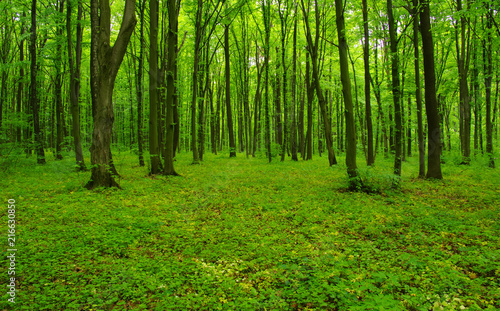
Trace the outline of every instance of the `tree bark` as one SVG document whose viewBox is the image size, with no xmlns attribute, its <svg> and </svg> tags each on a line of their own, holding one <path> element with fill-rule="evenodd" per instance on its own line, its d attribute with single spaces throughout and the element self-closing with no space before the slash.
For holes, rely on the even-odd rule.
<svg viewBox="0 0 500 311">
<path fill-rule="evenodd" d="M 35 148 L 37 155 L 37 164 L 46 164 L 45 158 L 44 145 L 41 131 L 40 126 L 39 109 L 37 91 L 37 53 L 36 49 L 37 31 L 37 0 L 32 0 L 31 13 L 31 34 L 30 55 L 31 59 L 30 70 L 30 77 L 31 81 L 30 88 L 30 101 L 33 117 L 33 121 L 35 140 Z"/>
<path fill-rule="evenodd" d="M 165 155 L 163 170 L 164 175 L 178 176 L 179 175 L 174 168 L 174 133 L 175 129 L 174 120 L 175 90 L 176 91 L 175 85 L 177 78 L 177 56 L 178 42 L 177 38 L 178 34 L 178 19 L 180 3 L 181 0 L 168 0 L 167 5 L 169 21 L 168 25 L 167 42 L 167 53 L 166 76 L 166 122 Z"/>
<path fill-rule="evenodd" d="M 493 11 L 490 7 L 489 3 L 486 3 L 487 15 L 486 27 L 487 32 L 485 42 L 485 62 L 484 66 L 485 76 L 485 80 L 484 82 L 486 94 L 485 93 L 486 105 L 486 152 L 489 157 L 489 167 L 495 168 L 495 165 L 493 151 L 493 124 L 491 114 L 491 94 L 492 82 L 493 70 L 492 47 L 492 27 Z M 495 114 L 495 110 L 493 113 Z M 498 92 L 498 86 L 497 89 Z"/>
<path fill-rule="evenodd" d="M 392 87 L 393 99 L 395 112 L 394 115 L 395 122 L 394 135 L 395 158 L 394 169 L 394 174 L 401 176 L 402 146 L 401 143 L 402 126 L 401 117 L 401 104 L 400 89 L 399 66 L 396 26 L 394 21 L 392 0 L 387 0 L 387 7 L 389 27 L 391 57 Z"/>
<path fill-rule="evenodd" d="M 369 166 L 374 164 L 373 136 L 373 130 L 371 112 L 371 105 L 370 82 L 371 79 L 370 74 L 370 68 L 369 57 L 370 53 L 369 44 L 369 34 L 368 15 L 368 11 L 367 0 L 362 0 L 363 10 L 364 37 L 364 58 L 365 80 L 365 115 L 367 135 L 367 165 Z"/>
<path fill-rule="evenodd" d="M 116 77 L 127 48 L 128 43 L 133 32 L 136 23 L 135 12 L 135 0 L 126 0 L 120 31 L 114 45 L 110 46 L 110 40 L 111 12 L 109 4 L 109 0 L 100 0 L 99 11 L 97 8 L 97 0 L 91 0 L 91 18 L 94 26 L 99 25 L 98 34 L 95 34 L 96 27 L 92 27 L 93 35 L 96 35 L 98 40 L 93 48 L 97 57 L 92 61 L 97 61 L 96 82 L 98 87 L 91 90 L 95 93 L 96 102 L 92 105 L 95 109 L 93 135 L 91 150 L 91 161 L 92 165 L 91 178 L 86 186 L 89 190 L 98 187 L 120 187 L 114 179 L 112 172 L 111 142 L 114 119 L 112 100 L 113 90 Z"/>
<path fill-rule="evenodd" d="M 425 81 L 425 103 L 427 116 L 428 130 L 428 168 L 426 178 L 442 179 L 440 159 L 441 151 L 441 140 L 440 136 L 441 132 L 440 128 L 438 104 L 436 94 L 435 81 L 434 50 L 430 22 L 430 15 L 429 0 L 421 0 L 422 11 L 420 12 L 421 26 L 422 46 L 423 54 Z"/>
<path fill-rule="evenodd" d="M 226 106 L 227 120 L 229 139 L 230 157 L 236 157 L 236 147 L 233 128 L 233 121 L 231 105 L 230 86 L 231 86 L 230 81 L 230 64 L 229 41 L 229 23 L 225 25 L 224 32 L 224 42 L 225 64 L 225 76 L 226 82 L 225 80 L 226 88 Z"/>
<path fill-rule="evenodd" d="M 72 120 L 73 118 L 72 126 L 73 144 L 74 144 L 76 163 L 76 167 L 78 171 L 86 171 L 81 142 L 80 115 L 79 99 L 80 97 L 80 70 L 82 50 L 82 39 L 83 33 L 81 24 L 82 14 L 82 5 L 81 1 L 78 1 L 78 7 L 76 31 L 76 37 L 75 54 L 73 57 L 72 34 L 71 27 L 72 5 L 71 1 L 68 1 L 67 10 L 67 18 L 66 22 L 68 46 L 68 53 L 70 76 L 70 97 Z"/>
<path fill-rule="evenodd" d="M 158 108 L 159 103 L 158 88 L 158 7 L 159 5 L 158 0 L 149 0 L 150 14 L 150 27 L 149 40 L 150 44 L 149 61 L 149 101 L 150 105 L 149 114 L 149 148 L 151 164 L 151 174 L 156 174 L 160 173 L 160 152 L 158 136 Z"/>
<path fill-rule="evenodd" d="M 345 25 L 343 1 L 339 0 L 335 0 L 337 30 L 338 36 L 338 45 L 340 65 L 343 98 L 344 97 L 346 129 L 346 160 L 347 172 L 349 179 L 350 188 L 354 190 L 359 187 L 361 182 L 358 176 L 356 158 L 356 145 L 354 111 L 351 89 L 351 83 L 349 75 L 347 48 L 347 43 L 345 35 Z"/>
</svg>

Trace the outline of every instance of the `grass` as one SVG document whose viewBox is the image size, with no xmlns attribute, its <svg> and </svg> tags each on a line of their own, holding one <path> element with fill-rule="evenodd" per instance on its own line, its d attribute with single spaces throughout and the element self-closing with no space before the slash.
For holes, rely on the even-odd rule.
<svg viewBox="0 0 500 311">
<path fill-rule="evenodd" d="M 401 189 L 392 190 L 392 162 L 379 157 L 375 168 L 360 168 L 363 178 L 377 193 L 348 192 L 345 165 L 328 168 L 326 158 L 315 157 L 312 161 L 266 163 L 264 158 L 246 159 L 242 153 L 235 159 L 207 154 L 202 165 L 190 165 L 190 156 L 184 153 L 177 157 L 176 168 L 181 177 L 148 176 L 146 168 L 138 167 L 136 154 L 116 151 L 114 157 L 123 190 L 105 189 L 89 192 L 83 188 L 91 173 L 75 173 L 72 155 L 59 162 L 49 156 L 46 166 L 35 166 L 33 158 L 4 158 L 0 164 L 2 197 L 5 205 L 8 199 L 16 199 L 17 294 L 15 305 L 8 304 L 6 292 L 1 293 L 0 309 L 29 310 L 473 310 L 500 308 L 500 210 L 500 177 L 496 170 L 489 169 L 483 160 L 474 161 L 471 166 L 456 166 L 451 156 L 443 167 L 444 181 L 425 181 L 415 178 L 418 172 L 416 156 L 404 163 Z M 7 246 L 5 241 L 0 266 L 1 283 L 7 280 Z M 7 210 L 2 208 L 3 232 L 7 235 Z"/>
</svg>

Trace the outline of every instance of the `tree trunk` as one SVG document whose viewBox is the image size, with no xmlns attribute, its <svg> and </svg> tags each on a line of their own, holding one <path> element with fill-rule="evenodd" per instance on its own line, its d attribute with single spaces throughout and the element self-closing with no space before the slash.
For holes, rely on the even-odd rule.
<svg viewBox="0 0 500 311">
<path fill-rule="evenodd" d="M 295 0 L 294 19 L 293 42 L 293 56 L 292 60 L 293 68 L 291 86 L 292 99 L 291 108 L 291 117 L 290 142 L 291 156 L 293 161 L 298 161 L 297 150 L 297 135 L 296 112 L 296 107 L 297 103 L 296 96 L 296 85 L 297 81 L 296 76 L 297 49 L 297 23 L 298 19 L 297 12 L 297 3 Z"/>
<path fill-rule="evenodd" d="M 86 171 L 81 142 L 80 115 L 79 99 L 80 97 L 80 70 L 82 50 L 82 46 L 81 46 L 83 34 L 81 23 L 82 15 L 82 4 L 80 0 L 78 3 L 77 24 L 76 35 L 75 56 L 73 56 L 72 36 L 71 27 L 72 6 L 71 1 L 68 1 L 67 10 L 67 18 L 66 25 L 67 29 L 68 53 L 70 76 L 70 92 L 71 112 L 73 121 L 72 126 L 72 130 L 75 153 L 77 171 Z"/>
<path fill-rule="evenodd" d="M 156 174 L 160 173 L 160 152 L 158 136 L 158 98 L 159 100 L 158 91 L 158 5 L 159 7 L 158 0 L 149 0 L 150 14 L 150 29 L 149 40 L 150 44 L 149 61 L 149 100 L 150 104 L 149 115 L 149 148 L 151 164 L 151 174 Z"/>
<path fill-rule="evenodd" d="M 349 179 L 350 188 L 354 190 L 359 187 L 361 182 L 358 177 L 356 159 L 356 145 L 354 111 L 351 90 L 351 83 L 349 75 L 347 48 L 347 43 L 345 35 L 345 25 L 343 1 L 339 0 L 335 0 L 336 14 L 336 20 L 338 39 L 338 44 L 341 75 L 342 89 L 343 97 L 344 97 L 346 129 L 346 160 L 347 172 Z"/>
<path fill-rule="evenodd" d="M 487 33 L 485 41 L 485 62 L 484 67 L 485 75 L 485 79 L 484 83 L 486 92 L 485 96 L 486 102 L 486 152 L 490 159 L 489 164 L 490 168 L 495 168 L 495 165 L 493 151 L 493 125 L 491 115 L 491 92 L 493 71 L 492 46 L 492 37 L 493 9 L 490 9 L 489 3 L 486 3 L 487 15 Z M 497 89 L 498 92 L 498 86 Z"/>
<path fill-rule="evenodd" d="M 422 99 L 420 81 L 420 73 L 419 50 L 419 40 L 418 36 L 419 30 L 419 14 L 417 10 L 418 6 L 418 0 L 413 0 L 413 18 L 414 16 L 413 25 L 413 36 L 414 56 L 415 78 L 415 96 L 417 107 L 417 135 L 418 139 L 419 161 L 419 178 L 425 177 L 425 152 L 423 127 L 422 104 Z"/>
<path fill-rule="evenodd" d="M 430 15 L 429 0 L 421 0 L 422 9 L 420 13 L 423 56 L 425 80 L 425 103 L 427 116 L 428 130 L 428 168 L 426 178 L 431 178 L 442 179 L 440 159 L 441 151 L 441 140 L 440 136 L 441 132 L 440 128 L 438 104 L 436 96 L 435 81 L 434 51 L 432 33 L 431 34 Z"/>
<path fill-rule="evenodd" d="M 302 0 L 302 8 L 304 15 L 304 21 L 306 29 L 306 36 L 308 44 L 308 49 L 311 55 L 312 70 L 313 78 L 313 85 L 315 89 L 324 123 L 324 133 L 328 152 L 329 166 L 337 164 L 337 162 L 333 148 L 333 139 L 331 131 L 330 119 L 327 111 L 326 102 L 320 83 L 320 77 L 318 65 L 318 53 L 320 29 L 320 14 L 317 0 L 315 0 L 315 16 L 316 24 L 315 39 L 313 43 L 311 30 L 309 25 L 308 14 L 304 5 L 303 0 Z"/>
<path fill-rule="evenodd" d="M 469 164 L 470 160 L 470 141 L 471 119 L 471 112 L 470 101 L 467 77 L 468 76 L 469 58 L 469 54 L 466 48 L 469 43 L 470 31 L 466 31 L 468 22 L 465 16 L 460 16 L 461 40 L 459 47 L 458 30 L 456 30 L 456 45 L 458 66 L 460 95 L 460 131 L 461 147 L 463 159 L 463 164 Z M 457 0 L 457 11 L 462 13 L 462 0 Z"/>
<path fill-rule="evenodd" d="M 144 38 L 144 15 L 146 0 L 140 0 L 139 4 L 140 6 L 140 35 L 139 40 L 140 48 L 138 62 L 138 69 L 136 81 L 137 91 L 137 133 L 139 164 L 141 167 L 145 165 L 144 161 L 143 152 L 143 82 L 144 60 L 145 39 Z"/>
<path fill-rule="evenodd" d="M 312 160 L 312 152 L 313 146 L 312 148 L 313 116 L 313 107 L 314 91 L 311 80 L 312 79 L 310 71 L 310 64 L 309 57 L 310 53 L 307 52 L 306 57 L 306 73 L 305 82 L 307 94 L 307 128 L 305 140 L 305 146 L 306 152 L 305 150 L 306 157 L 305 155 L 305 160 Z"/>
<path fill-rule="evenodd" d="M 30 77 L 31 81 L 30 88 L 30 102 L 33 116 L 33 120 L 35 140 L 35 147 L 37 155 L 37 164 L 44 164 L 47 162 L 45 160 L 44 145 L 40 128 L 39 108 L 37 94 L 37 54 L 36 47 L 37 33 L 36 8 L 37 4 L 36 0 L 32 0 L 31 21 L 31 34 L 30 55 L 31 59 L 30 72 Z"/>
<path fill-rule="evenodd" d="M 110 45 L 110 40 L 111 12 L 108 0 L 101 0 L 98 11 L 96 0 L 91 0 L 91 6 L 92 35 L 97 37 L 98 41 L 93 41 L 91 44 L 97 58 L 92 60 L 96 69 L 97 79 L 97 88 L 92 89 L 97 100 L 92 106 L 95 108 L 94 119 L 93 139 L 91 149 L 91 161 L 92 165 L 91 178 L 86 186 L 89 190 L 98 187 L 119 187 L 112 174 L 111 142 L 114 118 L 112 99 L 114 84 L 118 71 L 126 51 L 128 43 L 133 32 L 136 23 L 135 12 L 135 0 L 126 0 L 120 31 L 113 46 Z M 97 22 L 99 26 L 97 34 L 95 33 L 97 26 Z"/>
<path fill-rule="evenodd" d="M 402 153 L 401 136 L 402 132 L 401 111 L 400 83 L 399 74 L 399 66 L 397 42 L 396 26 L 394 21 L 392 4 L 392 0 L 387 0 L 387 7 L 389 27 L 391 57 L 392 79 L 392 90 L 395 113 L 394 114 L 395 121 L 394 138 L 395 153 L 394 174 L 401 176 L 401 160 Z"/>
<path fill-rule="evenodd" d="M 168 22 L 167 45 L 166 82 L 166 117 L 165 124 L 166 128 L 164 160 L 163 173 L 165 175 L 178 176 L 178 174 L 174 168 L 174 133 L 175 129 L 174 120 L 174 116 L 175 94 L 176 90 L 175 85 L 177 78 L 177 56 L 178 42 L 177 38 L 178 34 L 178 19 L 180 3 L 181 0 L 168 0 L 167 4 L 169 23 Z"/>
<path fill-rule="evenodd" d="M 226 106 L 227 120 L 229 139 L 230 157 L 236 157 L 236 147 L 233 128 L 233 121 L 231 105 L 230 86 L 231 86 L 230 81 L 230 64 L 229 41 L 229 24 L 226 23 L 224 31 L 224 45 L 225 61 L 226 97 Z"/>
<path fill-rule="evenodd" d="M 270 45 L 270 38 L 271 24 L 270 19 L 271 17 L 269 0 L 262 0 L 262 7 L 264 23 L 265 32 L 264 55 L 265 79 L 265 100 L 264 104 L 265 114 L 265 140 L 267 155 L 269 163 L 272 161 L 271 142 L 271 127 L 270 123 L 269 106 L 269 67 Z"/>
<path fill-rule="evenodd" d="M 370 53 L 369 44 L 369 34 L 368 15 L 368 11 L 367 0 L 362 0 L 363 10 L 364 37 L 364 54 L 365 84 L 365 115 L 367 142 L 367 165 L 369 166 L 374 164 L 373 135 L 371 112 L 370 79 L 371 81 L 370 72 L 370 68 L 369 57 Z"/>
</svg>

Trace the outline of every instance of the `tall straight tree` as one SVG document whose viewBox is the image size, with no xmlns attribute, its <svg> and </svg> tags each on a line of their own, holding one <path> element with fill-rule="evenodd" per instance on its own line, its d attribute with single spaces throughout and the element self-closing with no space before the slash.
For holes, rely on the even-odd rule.
<svg viewBox="0 0 500 311">
<path fill-rule="evenodd" d="M 428 130 L 428 168 L 426 178 L 431 178 L 442 179 L 440 159 L 441 151 L 441 135 L 438 105 L 436 94 L 436 83 L 434 59 L 434 52 L 433 39 L 431 31 L 430 16 L 429 0 L 421 0 L 421 10 L 420 15 L 423 56 L 425 81 L 425 103 L 427 116 Z"/>
<path fill-rule="evenodd" d="M 468 164 L 470 161 L 470 144 L 471 122 L 471 112 L 469 92 L 468 81 L 468 71 L 470 58 L 470 54 L 468 50 L 470 35 L 470 31 L 468 28 L 468 20 L 464 15 L 464 11 L 462 7 L 462 0 L 457 0 L 457 10 L 460 15 L 460 42 L 459 39 L 457 26 L 455 33 L 459 79 L 460 101 L 460 114 L 459 123 L 462 157 L 463 155 L 463 164 Z"/>
<path fill-rule="evenodd" d="M 149 0 L 150 14 L 150 25 L 149 40 L 150 44 L 149 61 L 149 101 L 150 105 L 149 110 L 149 148 L 151 164 L 151 174 L 156 174 L 160 173 L 160 153 L 158 135 L 158 110 L 159 99 L 158 92 L 158 9 L 159 5 L 158 0 Z"/>
<path fill-rule="evenodd" d="M 351 85 L 349 74 L 347 48 L 347 43 L 345 33 L 344 5 L 343 0 L 335 0 L 337 30 L 338 36 L 338 45 L 341 74 L 342 89 L 344 100 L 344 105 L 346 128 L 346 163 L 350 186 L 353 190 L 360 186 L 360 181 L 358 177 L 356 158 L 356 144 L 354 110 L 352 98 Z"/>
<path fill-rule="evenodd" d="M 164 157 L 163 175 L 169 175 L 176 176 L 178 175 L 174 168 L 174 130 L 175 132 L 174 116 L 175 94 L 176 90 L 175 85 L 177 77 L 177 68 L 178 38 L 178 17 L 180 4 L 181 0 L 168 0 L 167 4 L 168 14 L 168 23 L 167 44 L 166 85 L 166 132 L 164 148 L 165 159 Z"/>
<path fill-rule="evenodd" d="M 370 82 L 371 79 L 370 74 L 370 69 L 369 56 L 370 52 L 369 45 L 369 32 L 368 13 L 368 9 L 367 0 L 362 0 L 362 6 L 364 37 L 364 44 L 363 49 L 365 76 L 365 115 L 367 135 L 367 165 L 374 165 L 373 136 L 372 121 L 371 112 L 371 105 Z"/>
<path fill-rule="evenodd" d="M 30 103 L 33 115 L 33 119 L 35 139 L 35 147 L 37 155 L 37 164 L 46 164 L 45 157 L 44 146 L 40 127 L 39 110 L 37 91 L 37 53 L 36 49 L 37 33 L 37 0 L 32 0 L 31 11 L 31 32 L 30 55 L 31 59 L 30 70 L 30 77 L 31 81 L 30 88 Z"/>
<path fill-rule="evenodd" d="M 230 23 L 228 19 L 224 27 L 224 44 L 225 66 L 225 73 L 226 101 L 227 124 L 228 128 L 229 139 L 230 157 L 236 157 L 236 146 L 233 128 L 233 123 L 231 103 L 230 88 L 231 84 L 230 83 L 230 60 L 229 31 Z M 192 91 L 195 92 L 195 90 Z"/>
<path fill-rule="evenodd" d="M 292 120 L 291 119 L 290 141 L 290 145 L 292 160 L 298 161 L 297 152 L 297 135 L 296 112 L 296 84 L 297 80 L 296 75 L 297 67 L 296 69 L 297 55 L 297 24 L 298 20 L 297 9 L 297 1 L 295 1 L 294 8 L 294 19 L 293 42 L 293 53 L 292 64 L 293 68 L 292 72 L 291 91 L 292 95 L 291 112 L 290 112 Z"/>
<path fill-rule="evenodd" d="M 146 3 L 146 0 L 139 0 L 140 24 L 139 40 L 140 48 L 138 60 L 138 70 L 136 79 L 137 101 L 137 108 L 138 112 L 137 117 L 137 137 L 138 145 L 139 165 L 144 167 L 143 146 L 143 92 L 143 82 L 144 60 L 144 52 L 145 48 L 144 35 L 144 15 Z"/>
<path fill-rule="evenodd" d="M 413 7 L 412 11 L 413 17 L 413 39 L 414 53 L 415 87 L 415 95 L 417 107 L 417 134 L 418 138 L 419 160 L 419 178 L 425 177 L 425 153 L 424 140 L 423 127 L 422 104 L 422 99 L 420 83 L 420 64 L 419 57 L 420 59 L 419 48 L 419 23 L 418 0 L 413 0 Z"/>
<path fill-rule="evenodd" d="M 486 38 L 484 44 L 484 62 L 485 80 L 484 82 L 486 94 L 485 93 L 486 107 L 486 152 L 490 158 L 489 165 L 492 169 L 495 167 L 493 152 L 493 127 L 491 113 L 491 91 L 492 85 L 493 67 L 492 48 L 493 50 L 492 39 L 493 9 L 491 9 L 489 3 L 485 3 L 487 13 L 486 22 Z M 492 112 L 495 114 L 495 111 Z M 498 93 L 498 86 L 497 91 Z"/>
<path fill-rule="evenodd" d="M 60 19 L 57 23 L 58 25 L 56 31 L 57 38 L 56 55 L 55 62 L 56 76 L 54 82 L 54 89 L 56 112 L 56 129 L 57 133 L 56 146 L 56 160 L 60 160 L 63 158 L 61 153 L 64 135 L 63 130 L 64 122 L 62 114 L 63 114 L 62 91 L 63 80 L 62 79 L 62 43 L 61 41 L 64 30 L 64 24 L 62 21 L 64 9 L 64 1 L 62 0 L 57 3 L 57 7 L 58 11 L 57 18 Z"/>
<path fill-rule="evenodd" d="M 196 119 L 196 109 L 197 103 L 199 99 L 198 92 L 199 89 L 198 84 L 200 54 L 202 54 L 200 47 L 203 34 L 202 24 L 203 4 L 203 0 L 197 0 L 197 8 L 195 22 L 195 40 L 193 53 L 194 55 L 193 65 L 192 82 L 192 90 L 191 113 L 191 147 L 193 154 L 193 164 L 198 164 L 200 160 L 198 151 L 197 142 Z M 202 112 L 200 110 L 200 115 Z"/>
<path fill-rule="evenodd" d="M 402 148 L 402 131 L 401 108 L 400 82 L 399 71 L 398 42 L 396 25 L 394 20 L 392 0 L 387 0 L 387 9 L 389 28 L 391 60 L 392 84 L 392 90 L 395 113 L 394 112 L 395 124 L 394 132 L 395 136 L 395 151 L 394 174 L 401 176 Z"/>
<path fill-rule="evenodd" d="M 82 51 L 82 38 L 83 34 L 81 22 L 82 18 L 82 4 L 80 0 L 78 1 L 76 33 L 76 42 L 73 56 L 72 33 L 71 19 L 72 15 L 72 1 L 69 0 L 67 6 L 67 17 L 66 21 L 68 46 L 68 54 L 70 77 L 70 97 L 72 120 L 73 118 L 72 127 L 73 141 L 74 145 L 77 170 L 83 171 L 86 170 L 83 154 L 81 142 L 80 115 L 79 99 L 80 97 L 80 71 Z"/>
<path fill-rule="evenodd" d="M 114 180 L 111 169 L 112 164 L 111 153 L 111 142 L 114 118 L 112 98 L 115 81 L 118 71 L 126 51 L 128 43 L 133 32 L 136 23 L 135 12 L 135 0 L 126 0 L 122 21 L 119 33 L 113 46 L 110 42 L 111 28 L 111 12 L 109 0 L 100 0 L 98 8 L 98 0 L 91 0 L 91 20 L 94 24 L 92 28 L 92 32 L 96 31 L 95 22 L 99 25 L 97 34 L 91 33 L 96 36 L 97 42 L 93 42 L 91 49 L 94 49 L 94 58 L 90 60 L 97 69 L 94 73 L 96 81 L 92 90 L 94 97 L 97 101 L 93 103 L 94 111 L 94 121 L 92 145 L 90 149 L 92 166 L 91 173 L 91 178 L 86 186 L 89 190 L 98 187 L 119 187 L 118 183 Z"/>
<path fill-rule="evenodd" d="M 270 19 L 271 17 L 269 0 L 262 0 L 262 7 L 263 19 L 265 31 L 264 56 L 264 63 L 263 65 L 265 69 L 265 99 L 264 103 L 265 117 L 265 141 L 267 153 L 268 161 L 271 162 L 272 160 L 271 145 L 270 121 L 269 108 L 269 65 L 270 43 L 270 30 L 271 26 Z"/>
<path fill-rule="evenodd" d="M 311 59 L 313 79 L 313 86 L 316 91 L 316 94 L 323 118 L 324 126 L 323 125 L 328 154 L 329 162 L 329 166 L 337 164 L 336 157 L 333 148 L 333 139 L 331 131 L 331 122 L 327 112 L 327 106 L 325 97 L 321 87 L 319 68 L 319 43 L 321 22 L 320 15 L 320 10 L 317 0 L 315 0 L 315 17 L 316 27 L 314 40 L 313 42 L 312 33 L 309 21 L 309 7 L 306 8 L 303 0 L 301 0 L 301 7 L 303 12 L 306 31 L 307 47 L 311 55 Z"/>
</svg>

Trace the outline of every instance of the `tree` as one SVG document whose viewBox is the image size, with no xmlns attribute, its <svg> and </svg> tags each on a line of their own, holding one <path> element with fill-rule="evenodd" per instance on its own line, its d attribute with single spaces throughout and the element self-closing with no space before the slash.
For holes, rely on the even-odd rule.
<svg viewBox="0 0 500 311">
<path fill-rule="evenodd" d="M 143 127 L 143 82 L 144 60 L 144 52 L 145 48 L 144 35 L 144 15 L 146 0 L 140 0 L 139 3 L 140 21 L 140 25 L 139 40 L 140 48 L 138 60 L 138 67 L 136 80 L 137 102 L 137 139 L 138 145 L 139 163 L 140 167 L 145 165 L 143 155 Z"/>
<path fill-rule="evenodd" d="M 316 28 L 314 41 L 313 42 L 311 28 L 309 24 L 309 13 L 304 4 L 303 0 L 301 0 L 303 14 L 304 16 L 304 22 L 306 30 L 307 48 L 311 56 L 313 80 L 313 86 L 316 91 L 316 94 L 323 118 L 324 126 L 323 126 L 328 153 L 329 163 L 330 166 L 337 164 L 337 162 L 333 148 L 333 136 L 332 138 L 330 119 L 327 112 L 326 102 L 320 82 L 319 66 L 318 62 L 319 56 L 318 52 L 319 48 L 320 28 L 321 24 L 320 19 L 320 9 L 318 6 L 318 1 L 315 0 L 315 14 Z"/>
<path fill-rule="evenodd" d="M 341 73 L 342 91 L 344 100 L 345 110 L 346 134 L 346 159 L 347 173 L 349 178 L 350 188 L 353 190 L 358 188 L 361 182 L 358 177 L 356 158 L 356 145 L 354 111 L 352 99 L 351 84 L 349 74 L 347 50 L 347 42 L 345 34 L 344 4 L 342 0 L 335 0 L 337 33 L 338 37 L 338 44 L 340 67 Z"/>
<path fill-rule="evenodd" d="M 423 128 L 422 105 L 422 99 L 420 83 L 420 64 L 419 59 L 420 55 L 419 50 L 419 40 L 418 36 L 419 32 L 419 21 L 418 0 L 413 0 L 413 7 L 412 11 L 413 15 L 413 38 L 414 54 L 415 88 L 415 96 L 417 108 L 417 133 L 418 139 L 419 161 L 419 177 L 421 178 L 425 177 L 425 154 L 424 139 Z"/>
<path fill-rule="evenodd" d="M 493 9 L 490 8 L 490 3 L 485 4 L 487 13 L 486 22 L 486 38 L 484 44 L 484 55 L 485 61 L 484 65 L 485 77 L 484 86 L 485 84 L 486 100 L 486 152 L 490 158 L 489 165 L 492 169 L 495 167 L 493 152 L 493 127 L 491 113 L 491 97 L 492 79 L 493 73 L 492 42 Z M 497 86 L 497 93 L 498 91 L 498 84 Z M 495 111 L 492 112 L 495 114 Z"/>
<path fill-rule="evenodd" d="M 30 87 L 30 103 L 33 115 L 33 119 L 35 140 L 35 147 L 37 155 L 37 164 L 44 164 L 46 163 L 45 159 L 44 144 L 42 137 L 42 133 L 40 127 L 39 106 L 38 102 L 37 89 L 37 74 L 38 70 L 36 45 L 37 37 L 37 0 L 32 0 L 31 13 L 31 32 L 30 55 L 31 59 L 30 72 L 30 78 L 31 82 Z"/>
<path fill-rule="evenodd" d="M 80 0 L 78 2 L 78 6 L 76 32 L 76 37 L 75 54 L 73 57 L 72 32 L 71 20 L 72 12 L 72 1 L 68 0 L 67 11 L 66 25 L 68 45 L 68 54 L 70 77 L 70 92 L 71 112 L 73 121 L 72 124 L 72 130 L 75 153 L 77 170 L 82 171 L 86 170 L 83 154 L 81 141 L 80 118 L 80 109 L 79 105 L 80 93 L 80 70 L 82 50 L 82 38 L 83 34 L 81 22 L 82 18 L 82 4 Z"/>
<path fill-rule="evenodd" d="M 174 133 L 175 129 L 174 120 L 175 90 L 175 85 L 177 77 L 178 30 L 178 17 L 180 4 L 181 0 L 168 0 L 167 4 L 168 14 L 167 50 L 166 79 L 166 134 L 164 147 L 165 149 L 164 156 L 165 154 L 163 172 L 164 175 L 178 176 L 178 174 L 174 168 Z"/>
<path fill-rule="evenodd" d="M 364 52 L 363 54 L 364 58 L 365 80 L 365 115 L 367 135 L 367 165 L 374 165 L 373 137 L 372 123 L 371 110 L 371 105 L 370 82 L 371 78 L 370 73 L 370 65 L 369 56 L 370 54 L 369 41 L 368 11 L 367 0 L 362 0 L 363 11 L 364 47 Z"/>
<path fill-rule="evenodd" d="M 463 159 L 463 164 L 468 164 L 470 161 L 470 142 L 471 120 L 471 112 L 468 81 L 467 81 L 470 56 L 468 49 L 470 36 L 470 29 L 467 28 L 468 20 L 464 15 L 462 7 L 462 0 L 457 0 L 457 10 L 460 15 L 460 40 L 459 42 L 458 30 L 458 26 L 456 26 L 455 35 L 459 79 L 460 101 L 460 115 L 459 119 L 460 127 L 460 134 L 461 148 Z"/>
<path fill-rule="evenodd" d="M 159 5 L 158 0 L 150 0 L 149 4 L 150 10 L 150 30 L 149 37 L 150 41 L 149 64 L 149 101 L 150 105 L 149 112 L 149 148 L 151 163 L 151 174 L 158 174 L 160 171 L 160 154 L 158 134 L 159 130 L 158 121 L 158 115 L 159 109 L 158 104 L 159 100 L 158 91 L 158 7 Z"/>
<path fill-rule="evenodd" d="M 399 73 L 398 42 L 393 12 L 392 0 L 387 0 L 387 8 L 390 40 L 392 83 L 392 90 L 394 106 L 395 129 L 394 133 L 395 137 L 395 155 L 394 174 L 401 176 L 402 146 L 402 138 L 401 136 L 402 132 L 401 111 L 400 82 Z"/>
<path fill-rule="evenodd" d="M 93 41 L 92 47 L 94 54 L 94 58 L 90 60 L 96 68 L 94 86 L 93 90 L 96 101 L 93 105 L 95 108 L 93 117 L 94 121 L 92 145 L 90 150 L 92 167 L 91 172 L 91 178 L 86 186 L 89 190 L 98 187 L 120 187 L 114 179 L 110 166 L 112 165 L 111 150 L 111 141 L 114 119 L 112 100 L 113 91 L 116 77 L 120 66 L 126 51 L 127 46 L 134 29 L 136 23 L 135 12 L 135 0 L 127 0 L 124 9 L 123 18 L 117 38 L 113 46 L 110 45 L 111 13 L 109 0 L 100 0 L 98 9 L 97 0 L 91 0 L 91 8 L 92 34 L 97 41 Z M 99 28 L 95 27 L 98 22 Z"/>
<path fill-rule="evenodd" d="M 441 150 L 441 141 L 440 136 L 441 132 L 439 119 L 438 104 L 436 96 L 435 83 L 434 49 L 430 23 L 430 15 L 429 0 L 421 0 L 421 4 L 422 8 L 420 14 L 422 43 L 425 79 L 425 103 L 427 116 L 428 130 L 428 168 L 426 178 L 442 179 L 440 160 Z"/>
<path fill-rule="evenodd" d="M 227 19 L 228 19 L 224 25 L 224 44 L 225 66 L 225 95 L 227 119 L 227 125 L 228 127 L 229 139 L 230 157 L 236 157 L 236 146 L 233 128 L 233 119 L 232 114 L 230 88 L 231 88 L 230 77 L 230 57 L 229 34 L 229 30 L 230 24 L 228 16 Z M 192 91 L 195 92 L 195 90 Z"/>
</svg>

